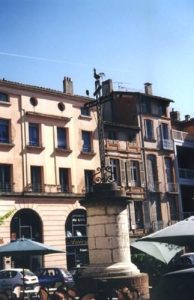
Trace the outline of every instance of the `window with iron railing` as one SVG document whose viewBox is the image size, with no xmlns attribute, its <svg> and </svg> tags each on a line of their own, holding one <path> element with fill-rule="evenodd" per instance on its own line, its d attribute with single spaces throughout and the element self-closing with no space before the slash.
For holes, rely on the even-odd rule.
<svg viewBox="0 0 194 300">
<path fill-rule="evenodd" d="M 72 192 L 71 186 L 70 183 L 70 169 L 66 168 L 59 168 L 59 173 L 60 187 L 60 191 L 63 192 L 69 193 Z"/>
<path fill-rule="evenodd" d="M 42 179 L 43 174 L 42 167 L 38 166 L 31 166 L 31 184 L 32 192 L 42 192 L 44 191 L 43 178 Z"/>
<path fill-rule="evenodd" d="M 3 192 L 9 192 L 13 191 L 13 185 L 11 177 L 11 165 L 5 164 L 0 164 L 0 191 Z"/>
</svg>

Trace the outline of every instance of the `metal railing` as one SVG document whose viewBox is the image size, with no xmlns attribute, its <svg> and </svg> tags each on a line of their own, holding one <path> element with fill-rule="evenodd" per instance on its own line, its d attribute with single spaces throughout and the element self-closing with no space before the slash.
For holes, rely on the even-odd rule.
<svg viewBox="0 0 194 300">
<path fill-rule="evenodd" d="M 0 181 L 0 192 L 6 193 L 9 192 L 14 192 L 14 183 L 1 183 Z"/>
<path fill-rule="evenodd" d="M 173 150 L 173 140 L 169 139 L 162 139 L 161 142 L 162 149 L 167 150 Z"/>
<path fill-rule="evenodd" d="M 168 182 L 166 185 L 166 188 L 167 192 L 177 193 L 178 191 L 178 184 L 176 183 L 172 183 Z"/>
<path fill-rule="evenodd" d="M 194 180 L 194 170 L 192 169 L 179 168 L 179 177 L 183 179 L 190 179 Z"/>
<path fill-rule="evenodd" d="M 176 130 L 172 130 L 173 139 L 177 140 L 184 141 L 194 142 L 194 134 L 193 134 L 186 132 Z"/>
<path fill-rule="evenodd" d="M 25 189 L 26 192 L 39 193 L 73 193 L 73 186 L 71 185 L 65 185 L 47 184 L 28 184 Z"/>
</svg>

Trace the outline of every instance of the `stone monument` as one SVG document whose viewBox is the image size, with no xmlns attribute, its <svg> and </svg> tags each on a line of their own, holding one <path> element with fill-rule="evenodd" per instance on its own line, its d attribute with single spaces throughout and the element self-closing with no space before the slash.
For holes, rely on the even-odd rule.
<svg viewBox="0 0 194 300">
<path fill-rule="evenodd" d="M 102 285 L 108 290 L 121 288 L 126 286 L 134 288 L 139 291 L 142 299 L 149 299 L 149 292 L 148 275 L 140 272 L 136 266 L 131 262 L 128 213 L 127 206 L 129 199 L 126 195 L 125 191 L 119 190 L 116 182 L 95 184 L 93 192 L 88 193 L 85 198 L 80 201 L 87 211 L 87 229 L 89 253 L 89 259 L 90 263 L 86 269 L 84 269 L 81 280 L 81 287 L 90 292 L 98 292 Z"/>
</svg>

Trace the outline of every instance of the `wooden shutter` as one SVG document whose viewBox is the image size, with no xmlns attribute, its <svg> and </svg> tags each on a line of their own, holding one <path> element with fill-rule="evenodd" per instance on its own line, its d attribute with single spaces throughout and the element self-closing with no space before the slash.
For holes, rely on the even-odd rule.
<svg viewBox="0 0 194 300">
<path fill-rule="evenodd" d="M 121 186 L 126 186 L 126 173 L 125 164 L 125 160 L 121 159 L 119 160 L 120 168 L 120 178 Z"/>
<path fill-rule="evenodd" d="M 130 218 L 131 229 L 134 230 L 132 229 L 136 229 L 136 223 L 135 214 L 134 201 L 131 201 L 129 204 Z"/>
<path fill-rule="evenodd" d="M 145 200 L 147 201 L 143 201 L 143 209 L 144 221 L 144 225 L 145 229 L 150 229 L 151 227 L 150 212 L 150 205 L 149 201 Z"/>
<path fill-rule="evenodd" d="M 127 182 L 129 187 L 133 186 L 132 185 L 131 180 L 131 161 L 129 160 L 126 161 L 127 176 Z"/>
<path fill-rule="evenodd" d="M 139 162 L 140 176 L 141 187 L 145 187 L 145 174 L 143 162 Z"/>
</svg>

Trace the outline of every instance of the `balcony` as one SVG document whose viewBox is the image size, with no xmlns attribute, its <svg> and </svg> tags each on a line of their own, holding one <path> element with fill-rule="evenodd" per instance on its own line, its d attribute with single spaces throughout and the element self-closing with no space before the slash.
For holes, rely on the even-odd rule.
<svg viewBox="0 0 194 300">
<path fill-rule="evenodd" d="M 161 147 L 163 150 L 167 150 L 172 151 L 174 149 L 173 144 L 173 140 L 169 139 L 162 139 L 160 142 Z"/>
<path fill-rule="evenodd" d="M 173 139 L 176 140 L 184 142 L 186 141 L 189 142 L 194 143 L 194 134 L 193 134 L 186 132 L 176 130 L 172 130 Z"/>
<path fill-rule="evenodd" d="M 40 194 L 46 193 L 50 194 L 51 193 L 73 193 L 73 186 L 71 185 L 65 185 L 47 184 L 28 184 L 25 188 L 25 192 L 36 193 L 42 193 Z"/>
<path fill-rule="evenodd" d="M 0 183 L 0 193 L 7 193 L 14 192 L 14 183 Z"/>
<path fill-rule="evenodd" d="M 176 183 L 172 183 L 168 182 L 166 185 L 166 191 L 169 193 L 178 193 L 178 184 Z"/>
<path fill-rule="evenodd" d="M 140 152 L 140 148 L 137 142 L 137 141 L 132 142 L 119 140 L 106 139 L 105 142 L 105 148 L 108 150 L 114 150 L 128 152 Z"/>
<path fill-rule="evenodd" d="M 193 169 L 189 169 L 179 168 L 179 176 L 181 179 L 194 180 L 194 171 Z"/>
</svg>

